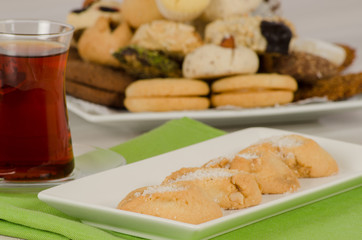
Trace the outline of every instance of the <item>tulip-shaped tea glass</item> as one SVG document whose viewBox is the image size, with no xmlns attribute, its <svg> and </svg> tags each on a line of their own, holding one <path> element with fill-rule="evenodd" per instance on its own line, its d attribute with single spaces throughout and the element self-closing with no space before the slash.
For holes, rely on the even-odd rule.
<svg viewBox="0 0 362 240">
<path fill-rule="evenodd" d="M 68 51 L 73 32 L 73 27 L 66 24 L 43 20 L 0 20 L 0 178 L 10 181 L 35 181 L 65 178 L 74 170 L 74 161 L 70 129 L 68 123 L 68 117 L 65 98 L 65 71 Z"/>
</svg>

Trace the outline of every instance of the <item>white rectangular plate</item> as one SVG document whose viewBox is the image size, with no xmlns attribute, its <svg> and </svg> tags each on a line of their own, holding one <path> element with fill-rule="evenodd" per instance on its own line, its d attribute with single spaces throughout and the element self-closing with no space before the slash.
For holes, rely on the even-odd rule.
<svg viewBox="0 0 362 240">
<path fill-rule="evenodd" d="M 213 158 L 227 154 L 235 153 L 262 138 L 290 133 L 290 132 L 267 128 L 249 128 L 219 137 L 197 144 L 141 161 L 93 175 L 40 192 L 39 199 L 64 212 L 80 219 L 85 223 L 102 228 L 142 237 L 154 239 L 205 239 L 236 229 L 272 216 L 353 188 L 362 184 L 362 146 L 333 140 L 304 135 L 315 140 L 335 158 L 339 166 L 339 174 L 330 177 L 309 179 L 300 179 L 301 187 L 297 192 L 290 194 L 263 195 L 262 204 L 245 209 L 230 211 L 222 217 L 199 225 L 188 224 L 175 221 L 116 209 L 117 204 L 131 191 L 140 187 L 160 184 L 164 178 L 172 172 L 184 167 L 191 167 L 200 166 Z"/>
<path fill-rule="evenodd" d="M 311 120 L 330 114 L 340 113 L 346 111 L 362 108 L 362 95 L 358 95 L 351 99 L 337 102 L 317 102 L 306 104 L 293 104 L 289 105 L 263 108 L 241 109 L 211 109 L 200 111 L 184 111 L 162 112 L 148 112 L 132 113 L 125 110 L 113 110 L 106 107 L 94 104 L 71 97 L 67 96 L 67 105 L 69 110 L 84 119 L 90 122 L 119 126 L 125 126 L 145 130 L 153 128 L 169 120 L 184 117 L 189 117 L 215 127 L 228 127 L 233 126 L 262 124 L 266 123 L 287 122 Z"/>
</svg>

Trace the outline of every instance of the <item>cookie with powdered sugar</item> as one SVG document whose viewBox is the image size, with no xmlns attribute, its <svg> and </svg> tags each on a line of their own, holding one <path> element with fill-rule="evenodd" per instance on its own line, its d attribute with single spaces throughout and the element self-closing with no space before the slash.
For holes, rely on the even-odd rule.
<svg viewBox="0 0 362 240">
<path fill-rule="evenodd" d="M 214 200 L 222 209 L 240 209 L 256 205 L 261 202 L 261 193 L 254 176 L 250 174 L 236 170 L 231 170 L 224 168 L 183 168 L 167 176 L 163 183 L 173 183 L 177 182 L 182 183 L 190 183 L 199 187 L 209 198 Z"/>
<path fill-rule="evenodd" d="M 277 194 L 291 192 L 295 192 L 300 186 L 297 176 L 283 161 L 280 155 L 275 153 L 269 146 L 260 144 L 247 147 L 236 154 L 234 158 L 230 163 L 230 169 L 235 169 L 248 172 L 254 174 L 259 185 L 262 193 L 267 194 Z"/>
<path fill-rule="evenodd" d="M 334 158 L 315 141 L 309 138 L 304 137 L 300 135 L 292 134 L 288 135 L 276 136 L 269 138 L 261 140 L 262 145 L 268 144 L 278 152 L 282 158 L 283 161 L 300 177 L 307 178 L 320 177 L 324 177 L 332 175 L 338 173 L 338 166 Z"/>
<path fill-rule="evenodd" d="M 211 199 L 204 195 L 204 194 L 196 185 L 181 183 L 174 183 L 170 184 L 158 185 L 139 188 L 129 193 L 117 206 L 118 209 L 128 211 L 160 217 L 182 222 L 194 224 L 198 224 L 212 220 L 221 217 L 223 214 L 221 208 Z"/>
</svg>

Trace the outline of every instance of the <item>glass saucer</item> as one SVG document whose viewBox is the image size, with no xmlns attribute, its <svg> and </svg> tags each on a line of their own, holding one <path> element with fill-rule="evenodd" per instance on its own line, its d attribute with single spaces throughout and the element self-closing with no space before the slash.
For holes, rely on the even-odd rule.
<svg viewBox="0 0 362 240">
<path fill-rule="evenodd" d="M 126 164 L 126 161 L 123 156 L 115 152 L 110 150 L 92 146 L 80 144 L 73 144 L 73 148 L 75 159 L 75 167 L 72 173 L 68 176 L 64 178 L 51 180 L 39 181 L 21 182 L 23 181 L 7 181 L 1 178 L 0 179 L 0 192 L 36 192 L 71 181 L 93 174 L 114 168 L 119 167 Z"/>
</svg>

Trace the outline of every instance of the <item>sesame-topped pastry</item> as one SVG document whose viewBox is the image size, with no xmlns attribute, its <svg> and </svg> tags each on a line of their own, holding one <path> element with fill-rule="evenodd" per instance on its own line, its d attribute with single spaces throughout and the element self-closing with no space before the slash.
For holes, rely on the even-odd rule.
<svg viewBox="0 0 362 240">
<path fill-rule="evenodd" d="M 140 213 L 187 223 L 198 224 L 212 220 L 221 217 L 223 214 L 221 208 L 213 200 L 209 198 L 195 185 L 182 183 L 172 183 L 170 184 L 158 185 L 139 188 L 131 192 L 118 204 L 117 208 L 122 210 Z"/>
<path fill-rule="evenodd" d="M 235 170 L 231 170 L 223 168 L 183 168 L 167 176 L 163 183 L 192 183 L 199 187 L 209 198 L 214 200 L 221 207 L 225 209 L 240 209 L 256 205 L 261 202 L 261 193 L 258 184 L 257 184 L 253 175 Z"/>
</svg>

